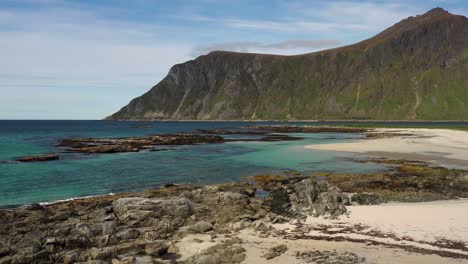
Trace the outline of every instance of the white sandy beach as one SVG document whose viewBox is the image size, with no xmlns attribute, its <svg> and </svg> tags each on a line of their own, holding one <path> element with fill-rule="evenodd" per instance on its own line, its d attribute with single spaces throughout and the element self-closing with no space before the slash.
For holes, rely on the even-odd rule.
<svg viewBox="0 0 468 264">
<path fill-rule="evenodd" d="M 307 263 L 297 256 L 297 252 L 308 252 L 312 251 L 329 252 L 333 255 L 346 254 L 351 252 L 366 260 L 362 263 L 415 263 L 439 264 L 448 263 L 468 263 L 468 260 L 450 257 L 445 254 L 453 253 L 468 257 L 468 248 L 454 248 L 446 242 L 457 242 L 468 243 L 468 199 L 458 200 L 417 203 L 390 203 L 382 205 L 349 206 L 350 216 L 343 216 L 336 220 L 309 217 L 298 227 L 294 223 L 274 224 L 272 228 L 282 231 L 282 235 L 275 235 L 274 230 L 266 236 L 252 228 L 248 228 L 225 236 L 221 235 L 214 239 L 207 235 L 190 235 L 185 237 L 176 245 L 180 250 L 179 254 L 185 259 L 223 241 L 232 237 L 237 237 L 242 240 L 241 244 L 246 250 L 246 260 L 242 263 Z M 264 254 L 271 248 L 280 245 L 286 245 L 289 249 L 279 256 L 270 260 L 264 259 Z"/>
<path fill-rule="evenodd" d="M 429 162 L 438 165 L 442 165 L 467 169 L 468 167 L 468 132 L 445 129 L 389 129 L 379 128 L 374 130 L 375 133 L 389 133 L 402 134 L 401 136 L 373 139 L 363 139 L 350 142 L 340 143 L 309 145 L 305 147 L 308 149 L 346 152 L 359 153 L 374 156 L 396 159 L 400 159 L 419 160 Z M 403 134 L 413 134 L 410 136 Z"/>
</svg>

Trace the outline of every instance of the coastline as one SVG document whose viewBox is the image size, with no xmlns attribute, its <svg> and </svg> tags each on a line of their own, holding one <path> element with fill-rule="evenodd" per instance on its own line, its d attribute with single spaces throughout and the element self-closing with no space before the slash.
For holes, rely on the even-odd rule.
<svg viewBox="0 0 468 264">
<path fill-rule="evenodd" d="M 468 263 L 468 210 L 468 198 L 453 200 L 466 189 L 451 187 L 454 182 L 460 183 L 468 178 L 464 171 L 444 169 L 433 171 L 427 165 L 400 159 L 381 161 L 395 167 L 386 173 L 347 175 L 330 175 L 325 182 L 312 175 L 260 175 L 248 182 L 202 185 L 170 185 L 146 191 L 81 197 L 25 206 L 11 210 L 0 210 L 0 263 L 27 263 L 53 257 L 64 263 L 101 261 L 105 263 L 147 263 L 152 262 L 193 264 L 200 263 L 254 263 L 308 263 L 335 259 L 335 263 L 394 263 L 395 258 L 401 263 Z M 440 165 L 449 158 L 463 161 L 467 150 L 463 143 L 466 132 L 437 129 L 373 129 L 367 131 L 368 138 L 348 143 L 312 145 L 334 147 L 352 144 L 367 150 L 372 147 L 401 148 L 401 152 L 387 152 L 419 160 L 415 153 L 431 151 L 430 156 L 435 165 Z M 453 199 L 428 202 L 386 202 L 375 198 L 383 194 L 365 184 L 383 182 L 409 193 L 404 187 L 407 182 L 392 181 L 393 174 L 411 179 L 411 184 L 425 186 L 427 182 L 440 187 L 434 189 L 422 187 L 414 193 L 434 192 L 436 199 Z M 342 190 L 340 186 L 356 188 L 348 182 L 360 182 L 365 194 L 361 202 L 351 199 L 357 194 Z M 255 196 L 258 188 L 266 191 L 266 196 Z M 347 177 L 364 177 L 347 182 L 340 182 Z M 371 178 L 367 183 L 362 179 L 376 175 L 382 178 Z M 355 152 L 373 156 L 371 151 Z M 425 181 L 433 175 L 437 181 Z M 366 196 L 367 192 L 375 192 L 375 196 Z M 365 162 L 379 162 L 373 158 Z"/>
<path fill-rule="evenodd" d="M 311 263 L 306 259 L 335 259 L 341 263 L 392 263 L 396 257 L 402 263 L 468 263 L 468 224 L 465 220 L 468 216 L 468 199 L 452 200 L 417 203 L 390 203 L 378 205 L 347 205 L 347 212 L 334 218 L 329 213 L 315 217 L 308 214 L 307 218 L 277 215 L 266 209 L 272 205 L 268 199 L 254 197 L 255 187 L 248 183 L 232 183 L 201 186 L 187 185 L 176 185 L 135 193 L 126 193 L 83 198 L 41 205 L 35 204 L 12 211 L 0 210 L 1 219 L 0 234 L 5 234 L 4 238 L 33 233 L 43 237 L 45 251 L 65 247 L 60 256 L 63 263 L 98 260 L 104 263 L 126 263 L 173 260 L 177 259 L 177 263 L 194 264 L 206 259 L 229 261 L 227 263 Z M 19 250 L 20 244 L 12 243 L 6 249 L 0 238 L 0 249 L 8 254 L 20 252 L 12 257 L 0 257 L 0 261 L 14 261 L 23 260 L 32 261 L 46 254 L 30 242 L 21 242 L 31 246 L 32 256 L 28 248 Z M 326 195 L 339 195 L 330 185 Z M 84 233 L 87 242 L 73 242 Z M 282 248 L 287 250 L 275 253 L 274 248 Z M 66 234 L 70 237 L 62 241 L 60 236 Z M 306 205 L 298 200 L 295 207 Z M 295 186 L 303 186 L 307 182 L 301 181 Z M 308 192 L 308 188 L 295 190 Z M 46 229 L 46 233 L 36 232 Z"/>
</svg>

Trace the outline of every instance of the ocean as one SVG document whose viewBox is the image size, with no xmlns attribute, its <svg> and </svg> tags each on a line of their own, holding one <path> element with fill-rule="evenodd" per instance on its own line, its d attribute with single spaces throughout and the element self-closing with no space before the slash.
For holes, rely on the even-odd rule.
<svg viewBox="0 0 468 264">
<path fill-rule="evenodd" d="M 304 149 L 303 145 L 350 141 L 362 138 L 362 134 L 327 133 L 309 134 L 289 134 L 304 137 L 305 140 L 277 142 L 233 142 L 218 144 L 206 144 L 183 146 L 170 146 L 168 151 L 86 155 L 66 152 L 54 146 L 59 139 L 73 137 L 118 137 L 187 132 L 193 132 L 198 129 L 224 129 L 237 128 L 250 125 L 275 125 L 286 124 L 279 122 L 129 122 L 107 121 L 50 121 L 2 120 L 0 124 L 0 207 L 13 207 L 36 202 L 50 202 L 71 198 L 141 190 L 158 187 L 168 183 L 184 183 L 201 184 L 240 181 L 246 176 L 271 173 L 283 173 L 287 171 L 297 171 L 303 173 L 322 171 L 345 173 L 358 173 L 382 170 L 384 165 L 369 163 L 357 163 L 350 160 L 364 158 L 357 155 Z M 56 161 L 29 163 L 20 163 L 13 160 L 21 156 L 46 154 L 59 152 L 60 160 Z M 445 125 L 468 126 L 468 123 L 398 123 L 402 125 L 440 126 Z M 337 124 L 337 122 L 293 123 L 288 121 L 287 125 L 320 124 Z M 338 124 L 345 124 L 353 122 L 341 122 Z M 254 136 L 242 136 L 250 138 Z"/>
</svg>

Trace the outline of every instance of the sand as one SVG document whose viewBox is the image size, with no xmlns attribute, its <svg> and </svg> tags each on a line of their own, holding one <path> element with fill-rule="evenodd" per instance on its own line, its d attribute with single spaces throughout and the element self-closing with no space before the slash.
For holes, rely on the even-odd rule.
<svg viewBox="0 0 468 264">
<path fill-rule="evenodd" d="M 238 236 L 245 241 L 243 245 L 246 249 L 246 260 L 242 263 L 269 264 L 285 264 L 283 263 L 293 264 L 308 263 L 303 260 L 296 257 L 296 252 L 304 252 L 317 250 L 322 252 L 327 251 L 342 254 L 346 252 L 351 252 L 366 260 L 362 263 L 373 264 L 393 264 L 397 263 L 402 264 L 439 264 L 468 263 L 467 260 L 442 257 L 437 255 L 431 254 L 409 253 L 403 249 L 384 246 L 344 241 L 342 242 L 307 239 L 286 239 L 278 237 L 270 237 L 264 238 L 260 237 L 252 230 L 245 230 Z M 272 259 L 266 260 L 263 256 L 268 249 L 282 244 L 287 245 L 288 249 L 284 254 Z M 332 263 L 330 262 L 320 262 L 323 263 Z M 318 263 L 316 262 L 307 262 L 310 263 Z"/>
<path fill-rule="evenodd" d="M 445 129 L 385 129 L 382 128 L 373 130 L 376 133 L 387 133 L 402 134 L 401 136 L 373 139 L 362 139 L 350 142 L 326 144 L 307 145 L 305 148 L 309 149 L 359 153 L 371 156 L 375 156 L 396 159 L 420 160 L 439 165 L 468 169 L 468 132 Z M 409 136 L 403 134 L 413 134 Z"/>
<path fill-rule="evenodd" d="M 468 243 L 468 200 L 443 201 L 419 203 L 394 203 L 372 206 L 349 206 L 350 215 L 336 220 L 308 217 L 301 229 L 306 228 L 311 231 L 304 233 L 304 237 L 297 239 L 292 239 L 287 236 L 277 236 L 261 237 L 252 229 L 243 230 L 239 237 L 246 241 L 247 257 L 245 263 L 305 263 L 296 257 L 296 251 L 305 252 L 311 250 L 345 252 L 352 252 L 366 259 L 366 263 L 468 263 L 467 259 L 459 259 L 443 256 L 447 253 L 453 253 L 464 255 L 468 258 L 468 249 L 462 249 L 454 248 L 446 244 L 437 244 L 437 241 L 451 241 Z M 261 256 L 270 248 L 282 244 L 288 245 L 289 250 L 281 256 L 268 261 Z M 290 234 L 296 234 L 297 227 L 290 223 L 273 225 L 275 229 L 283 230 Z M 327 238 L 334 238 L 342 241 L 327 241 Z"/>
<path fill-rule="evenodd" d="M 380 263 L 384 264 L 403 263 L 424 263 L 428 264 L 447 263 L 468 263 L 468 248 L 458 248 L 446 242 L 457 242 L 468 243 L 468 199 L 416 203 L 391 203 L 379 205 L 351 206 L 347 207 L 350 213 L 335 220 L 320 218 L 309 217 L 299 225 L 294 221 L 281 224 L 272 224 L 272 230 L 265 232 L 260 232 L 250 228 L 227 234 L 219 234 L 214 240 L 209 234 L 197 234 L 189 235 L 180 240 L 176 245 L 183 260 L 201 252 L 214 245 L 219 244 L 233 237 L 239 237 L 242 241 L 240 245 L 246 250 L 246 257 L 243 263 L 308 263 L 297 256 L 297 252 L 319 251 L 325 255 L 332 256 L 352 253 L 366 260 L 362 263 Z M 268 249 L 280 245 L 287 245 L 288 251 L 268 261 L 264 256 Z"/>
</svg>

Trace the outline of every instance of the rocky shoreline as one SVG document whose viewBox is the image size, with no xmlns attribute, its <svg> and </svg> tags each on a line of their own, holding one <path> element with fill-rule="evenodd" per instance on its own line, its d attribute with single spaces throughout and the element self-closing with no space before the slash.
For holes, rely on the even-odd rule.
<svg viewBox="0 0 468 264">
<path fill-rule="evenodd" d="M 334 217 L 346 213 L 343 196 L 340 190 L 323 181 L 303 180 L 283 186 L 289 190 L 284 194 L 286 198 L 273 195 L 266 198 L 255 198 L 256 187 L 249 183 L 238 183 L 203 186 L 189 186 L 169 185 L 164 188 L 137 193 L 97 197 L 57 203 L 44 206 L 37 204 L 15 210 L 0 210 L 0 263 L 74 263 L 78 262 L 97 263 L 182 263 L 240 263 L 245 257 L 244 251 L 234 237 L 186 260 L 179 261 L 178 249 L 175 244 L 186 236 L 192 234 L 210 234 L 214 240 L 218 235 L 226 236 L 242 229 L 250 227 L 263 232 L 270 231 L 272 223 L 280 223 L 290 220 L 289 215 L 305 217 L 307 212 Z M 278 199 L 286 199 L 291 209 L 279 210 Z"/>
<path fill-rule="evenodd" d="M 326 236 L 333 235 L 333 228 L 323 229 L 319 226 L 309 227 L 303 225 L 310 216 L 331 219 L 343 218 L 349 213 L 348 206 L 354 204 L 379 204 L 389 200 L 420 201 L 427 199 L 452 199 L 456 197 L 468 197 L 467 171 L 431 167 L 423 163 L 389 160 L 370 160 L 394 165 L 388 172 L 372 175 L 339 175 L 335 174 L 305 175 L 296 174 L 280 175 L 260 175 L 249 178 L 247 182 L 231 183 L 202 186 L 169 184 L 162 188 L 138 193 L 126 193 L 82 199 L 45 205 L 36 204 L 14 210 L 0 210 L 0 263 L 201 263 L 239 263 L 246 261 L 248 237 L 254 232 L 259 240 L 273 236 L 288 241 L 300 240 L 321 241 L 346 241 L 356 243 L 388 246 L 419 254 L 434 254 L 444 257 L 468 260 L 468 248 L 466 244 L 453 241 L 435 244 L 440 250 L 424 248 L 412 245 L 390 245 L 382 241 Z M 299 263 L 310 263 L 322 259 L 337 259 L 341 263 L 364 263 L 363 257 L 344 252 L 320 251 L 302 251 L 295 254 Z M 291 248 L 278 245 L 262 253 L 261 259 L 266 261 L 280 256 Z M 295 228 L 291 232 L 280 229 L 280 225 L 291 225 Z M 258 187 L 269 192 L 265 197 L 257 196 Z M 363 228 L 356 231 L 339 231 L 340 233 L 357 232 Z M 322 234 L 313 236 L 312 231 Z M 337 263 L 324 261 L 320 263 Z M 388 237 L 385 233 L 379 236 Z M 371 235 L 379 237 L 375 232 Z"/>
</svg>

